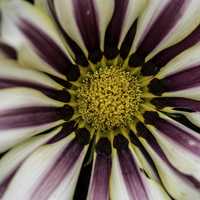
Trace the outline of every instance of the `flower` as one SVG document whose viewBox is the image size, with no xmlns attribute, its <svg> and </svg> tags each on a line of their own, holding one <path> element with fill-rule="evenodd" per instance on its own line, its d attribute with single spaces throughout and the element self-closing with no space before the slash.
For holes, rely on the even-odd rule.
<svg viewBox="0 0 200 200">
<path fill-rule="evenodd" d="M 186 200 L 200 200 L 200 89 L 200 55 L 200 1 L 192 0 L 35 0 L 34 5 L 22 0 L 3 0 L 0 2 L 1 26 L 0 47 L 0 153 L 0 198 L 4 200 L 14 200 L 18 199 L 29 200 L 68 200 L 72 199 L 105 200 L 111 199 L 136 200 L 163 200 L 167 199 Z"/>
</svg>

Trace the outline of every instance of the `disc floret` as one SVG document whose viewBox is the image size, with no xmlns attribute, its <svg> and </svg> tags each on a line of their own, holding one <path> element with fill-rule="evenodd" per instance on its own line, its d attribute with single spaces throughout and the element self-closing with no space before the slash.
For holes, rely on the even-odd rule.
<svg viewBox="0 0 200 200">
<path fill-rule="evenodd" d="M 111 66 L 109 67 L 102 67 L 97 70 L 93 73 L 89 73 L 86 77 L 82 82 L 81 87 L 77 91 L 78 112 L 86 123 L 92 127 L 99 130 L 106 130 L 119 128 L 126 127 L 130 121 L 132 121 L 136 112 L 138 111 L 141 100 L 141 90 L 140 85 L 138 79 L 132 72 L 128 71 L 116 66 Z"/>
</svg>

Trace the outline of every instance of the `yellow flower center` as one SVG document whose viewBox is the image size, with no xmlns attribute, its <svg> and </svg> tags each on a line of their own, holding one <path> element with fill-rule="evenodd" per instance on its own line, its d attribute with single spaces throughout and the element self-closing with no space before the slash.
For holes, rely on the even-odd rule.
<svg viewBox="0 0 200 200">
<path fill-rule="evenodd" d="M 134 73 L 119 68 L 121 67 L 112 66 L 110 67 L 102 67 L 98 70 L 92 74 L 87 74 L 86 78 L 82 82 L 81 87 L 77 90 L 78 112 L 82 117 L 84 121 L 92 127 L 99 130 L 106 130 L 119 128 L 126 127 L 133 119 L 136 111 L 138 111 L 141 100 L 141 89 L 137 77 L 132 74 Z"/>
</svg>

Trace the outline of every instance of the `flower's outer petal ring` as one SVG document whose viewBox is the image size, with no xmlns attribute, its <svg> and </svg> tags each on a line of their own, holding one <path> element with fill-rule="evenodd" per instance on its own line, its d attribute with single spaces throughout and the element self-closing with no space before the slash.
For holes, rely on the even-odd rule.
<svg viewBox="0 0 200 200">
<path fill-rule="evenodd" d="M 74 191 L 79 174 L 82 163 L 86 152 L 86 148 L 81 145 L 74 139 L 72 135 L 54 144 L 46 145 L 40 148 L 33 153 L 23 164 L 18 171 L 14 177 L 7 190 L 3 198 L 4 200 L 25 199 L 40 200 L 67 199 L 72 199 Z M 19 183 L 22 185 L 23 190 L 17 190 Z M 32 173 L 29 172 L 31 168 Z"/>
<path fill-rule="evenodd" d="M 35 68 L 39 70 L 65 78 L 63 74 L 67 64 L 68 66 L 72 65 L 64 45 L 50 18 L 46 15 L 39 9 L 28 3 L 24 1 L 14 0 L 10 0 L 8 1 L 1 1 L 1 7 L 2 20 L 1 25 L 2 32 L 1 39 L 14 47 L 18 50 L 18 58 L 20 63 L 27 67 Z M 58 55 L 49 55 L 54 51 Z"/>
<path fill-rule="evenodd" d="M 145 10 L 144 10 L 143 14 L 139 20 L 137 33 L 136 34 L 136 38 L 132 47 L 131 51 L 144 59 L 148 56 L 147 61 L 160 51 L 168 47 L 173 45 L 182 40 L 187 36 L 199 25 L 200 21 L 199 8 L 200 2 L 195 0 L 190 1 L 184 0 L 150 0 L 149 4 Z"/>
<path fill-rule="evenodd" d="M 141 126 L 138 129 L 138 133 L 140 136 L 139 138 L 142 143 L 150 155 L 153 160 L 158 171 L 158 173 L 160 177 L 165 188 L 168 192 L 173 198 L 178 199 L 184 200 L 193 199 L 197 200 L 200 198 L 199 187 L 199 183 L 197 180 L 190 176 L 180 171 L 171 164 L 156 140 L 152 135 L 150 131 L 142 125 L 142 129 Z"/>
<path fill-rule="evenodd" d="M 126 152 L 122 153 L 118 153 L 114 150 L 113 159 L 113 165 L 111 179 L 111 198 L 118 200 L 122 199 L 127 200 L 135 199 L 136 200 L 144 199 L 152 200 L 156 198 L 156 199 L 161 200 L 168 200 L 169 198 L 167 194 L 166 193 L 157 182 L 151 179 L 148 179 L 139 168 L 141 165 L 137 159 L 136 160 L 137 157 L 133 151 L 128 149 L 126 150 L 121 150 Z M 133 165 L 133 160 L 135 160 L 134 164 Z M 123 163 L 122 161 L 127 161 Z"/>
<path fill-rule="evenodd" d="M 62 128 L 58 128 L 51 131 L 47 134 L 36 136 L 35 136 L 24 142 L 16 146 L 3 156 L 0 160 L 0 172 L 1 170 L 0 177 L 0 198 L 2 197 L 8 185 L 16 172 L 27 157 L 40 146 L 44 144 L 57 134 L 58 134 L 61 129 Z"/>
</svg>

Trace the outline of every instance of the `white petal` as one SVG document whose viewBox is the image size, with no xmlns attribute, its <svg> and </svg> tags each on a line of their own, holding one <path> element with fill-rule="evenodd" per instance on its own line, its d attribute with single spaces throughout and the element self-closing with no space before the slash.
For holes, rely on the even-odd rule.
<svg viewBox="0 0 200 200">
<path fill-rule="evenodd" d="M 38 198 L 42 200 L 47 198 L 50 199 L 72 199 L 76 183 L 86 150 L 85 148 L 81 153 L 78 159 L 64 177 L 62 177 L 62 181 L 48 197 L 48 193 L 49 187 L 44 191 L 37 191 L 41 189 L 45 189 L 46 185 L 40 185 L 41 183 L 50 177 L 53 172 L 52 166 L 54 166 L 55 162 L 61 155 L 63 151 L 70 143 L 73 139 L 73 136 L 69 136 L 69 137 L 61 141 L 54 144 L 44 146 L 40 148 L 36 151 L 26 160 L 13 179 L 6 192 L 4 196 L 3 200 L 8 200 L 23 199 L 34 199 Z M 24 190 L 17 190 L 19 183 Z M 55 166 L 59 165 L 59 161 Z"/>
<path fill-rule="evenodd" d="M 150 129 L 152 133 L 155 137 L 171 163 L 171 164 L 182 172 L 186 174 L 188 174 L 194 177 L 200 181 L 200 158 L 196 155 L 192 154 L 188 149 L 182 147 L 172 140 L 171 140 L 165 136 L 157 130 L 154 130 L 153 128 L 151 129 Z"/>
<path fill-rule="evenodd" d="M 149 56 L 149 58 L 153 57 L 155 54 L 164 49 L 175 44 L 183 39 L 187 36 L 199 25 L 200 21 L 200 13 L 199 15 L 200 9 L 200 2 L 195 0 L 189 0 L 191 1 L 187 1 L 186 7 L 187 7 L 183 15 L 180 19 L 177 24 L 170 32 L 166 37 L 159 45 Z"/>
<path fill-rule="evenodd" d="M 128 4 L 128 6 L 125 17 L 123 25 L 120 39 L 119 45 L 120 47 L 127 33 L 131 26 L 137 18 L 142 12 L 147 4 L 147 0 L 130 0 Z"/>
<path fill-rule="evenodd" d="M 176 73 L 185 70 L 189 69 L 194 66 L 200 64 L 200 60 L 199 56 L 200 50 L 200 45 L 198 44 L 192 47 L 193 48 L 188 49 L 176 57 L 172 60 L 164 67 L 161 70 L 156 76 L 156 77 L 160 79 L 165 78 L 165 77 Z"/>
<path fill-rule="evenodd" d="M 161 179 L 165 187 L 171 196 L 176 199 L 186 200 L 191 199 L 197 200 L 200 198 L 200 194 L 198 190 L 193 187 L 189 182 L 183 179 L 159 157 L 159 155 L 155 153 L 155 152 L 147 143 L 144 139 L 140 138 L 141 141 L 151 156 L 155 164 Z"/>
<path fill-rule="evenodd" d="M 28 156 L 35 150 L 40 146 L 46 142 L 59 132 L 62 129 L 60 128 L 59 128 L 52 131 L 47 134 L 37 136 L 33 137 L 22 143 L 21 143 L 12 149 L 7 153 L 3 157 L 0 161 L 0 172 L 1 170 L 0 177 L 0 183 L 18 167 L 24 160 Z"/>
<path fill-rule="evenodd" d="M 29 3 L 25 2 L 26 1 L 12 0 L 7 1 L 3 0 L 0 6 L 2 13 L 2 40 L 12 45 L 19 50 L 18 56 L 19 58 L 19 62 L 23 64 L 24 66 L 29 67 L 35 68 L 58 76 L 63 77 L 63 76 L 41 59 L 36 53 L 34 48 L 20 30 L 18 25 L 22 18 L 33 24 L 53 39 L 54 42 L 67 54 L 63 42 L 55 28 L 55 27 L 50 18 L 46 15 L 38 8 L 33 6 Z"/>
<path fill-rule="evenodd" d="M 16 80 L 27 81 L 27 82 L 39 84 L 43 86 L 47 86 L 51 88 L 59 89 L 63 89 L 63 87 L 43 73 L 42 73 L 38 71 L 21 66 L 16 62 L 15 61 L 7 60 L 1 60 L 0 63 L 0 68 L 1 72 L 0 77 L 0 81 L 1 83 L 1 79 L 7 79 Z"/>
</svg>

